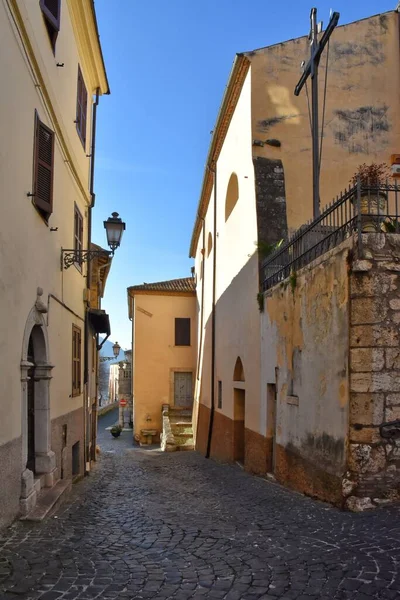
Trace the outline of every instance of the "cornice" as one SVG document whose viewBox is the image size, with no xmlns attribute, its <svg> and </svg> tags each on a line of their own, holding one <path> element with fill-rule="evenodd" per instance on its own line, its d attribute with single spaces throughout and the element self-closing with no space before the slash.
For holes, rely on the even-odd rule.
<svg viewBox="0 0 400 600">
<path fill-rule="evenodd" d="M 201 230 L 201 224 L 207 212 L 213 185 L 213 173 L 229 128 L 244 82 L 250 66 L 250 60 L 241 54 L 237 54 L 235 59 L 225 92 L 218 115 L 206 163 L 201 192 L 194 226 L 190 246 L 189 257 L 195 257 L 196 248 Z"/>
<path fill-rule="evenodd" d="M 79 54 L 81 58 L 83 69 L 88 79 L 92 94 L 99 88 L 101 94 L 109 94 L 110 92 L 101 48 L 93 0 L 67 0 L 70 16 Z"/>
</svg>

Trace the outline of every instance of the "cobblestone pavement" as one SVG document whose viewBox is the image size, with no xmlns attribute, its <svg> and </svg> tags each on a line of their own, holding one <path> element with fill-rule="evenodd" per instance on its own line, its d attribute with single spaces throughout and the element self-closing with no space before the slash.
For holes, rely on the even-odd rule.
<svg viewBox="0 0 400 600">
<path fill-rule="evenodd" d="M 287 600 L 348 599 L 363 600 L 400 598 L 400 508 L 381 508 L 375 512 L 358 515 L 343 513 L 244 472 L 239 467 L 219 465 L 192 452 L 162 454 L 158 451 L 133 448 L 130 436 L 115 441 L 108 433 L 103 442 L 103 450 L 94 472 L 74 488 L 69 500 L 55 515 L 42 524 L 17 523 L 0 534 L 0 599 L 87 600 L 94 598 L 144 598 L 185 600 L 207 598 L 233 600 L 278 599 Z"/>
</svg>

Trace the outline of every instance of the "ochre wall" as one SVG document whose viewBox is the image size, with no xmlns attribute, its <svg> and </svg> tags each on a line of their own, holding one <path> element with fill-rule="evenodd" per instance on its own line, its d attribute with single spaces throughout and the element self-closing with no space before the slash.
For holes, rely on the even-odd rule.
<svg viewBox="0 0 400 600">
<path fill-rule="evenodd" d="M 393 11 L 343 26 L 337 27 L 331 38 L 329 52 L 326 107 L 320 187 L 321 206 L 329 203 L 347 186 L 358 165 L 375 161 L 389 163 L 391 153 L 400 153 L 400 117 L 397 109 L 400 87 L 400 72 L 398 67 L 399 47 L 399 13 Z M 281 159 L 284 167 L 289 231 L 294 231 L 312 217 L 312 161 L 309 117 L 305 87 L 299 97 L 294 96 L 294 89 L 301 75 L 300 64 L 302 60 L 308 61 L 310 54 L 308 38 L 302 37 L 245 54 L 251 61 L 252 101 L 252 137 L 262 141 L 272 138 L 281 141 L 281 148 L 253 146 L 253 155 Z M 319 80 L 320 106 L 320 129 L 322 126 L 325 68 L 328 52 L 327 47 L 322 55 Z M 311 95 L 310 79 L 307 92 Z"/>
<path fill-rule="evenodd" d="M 133 346 L 133 384 L 134 406 L 134 435 L 139 436 L 141 429 L 156 429 L 160 432 L 162 428 L 161 408 L 163 404 L 174 405 L 174 371 L 181 371 L 192 372 L 194 389 L 197 341 L 196 336 L 196 298 L 194 294 L 186 296 L 180 295 L 173 296 L 149 294 L 137 294 L 134 300 L 134 312 L 133 325 L 134 329 Z M 191 346 L 175 346 L 175 318 L 191 318 Z M 147 414 L 151 417 L 151 421 L 146 421 Z"/>
<path fill-rule="evenodd" d="M 349 327 L 349 291 L 348 256 L 353 244 L 353 237 L 339 246 L 297 273 L 295 278 L 285 280 L 266 293 L 262 327 L 261 361 L 262 365 L 262 401 L 265 405 L 268 431 L 275 432 L 275 446 L 274 450 L 275 474 L 279 481 L 289 484 L 299 490 L 336 503 L 341 496 L 341 479 L 345 470 L 347 455 L 349 398 L 348 381 Z M 267 384 L 276 384 L 276 422 L 270 422 L 267 407 Z"/>
</svg>

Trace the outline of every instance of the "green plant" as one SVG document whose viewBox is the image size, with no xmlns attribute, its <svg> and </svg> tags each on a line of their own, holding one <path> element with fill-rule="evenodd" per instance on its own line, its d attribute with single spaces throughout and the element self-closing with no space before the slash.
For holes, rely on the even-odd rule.
<svg viewBox="0 0 400 600">
<path fill-rule="evenodd" d="M 273 243 L 269 243 L 262 241 L 258 241 L 260 242 L 256 243 L 258 251 L 263 258 L 265 258 L 280 248 L 284 241 L 283 239 L 282 239 L 277 242 Z"/>
<path fill-rule="evenodd" d="M 386 163 L 372 163 L 369 165 L 363 162 L 357 169 L 350 181 L 351 185 L 356 185 L 359 181 L 364 188 L 369 186 L 376 187 L 383 184 L 390 175 L 390 169 Z"/>
<path fill-rule="evenodd" d="M 122 427 L 118 424 L 113 426 L 110 431 L 111 433 L 114 437 L 118 437 L 121 433 L 122 431 Z"/>
<path fill-rule="evenodd" d="M 260 292 L 257 295 L 257 300 L 259 308 L 260 313 L 264 312 L 264 293 Z"/>
<path fill-rule="evenodd" d="M 291 288 L 293 295 L 297 284 L 297 275 L 296 271 L 292 271 L 289 277 L 289 281 Z"/>
</svg>

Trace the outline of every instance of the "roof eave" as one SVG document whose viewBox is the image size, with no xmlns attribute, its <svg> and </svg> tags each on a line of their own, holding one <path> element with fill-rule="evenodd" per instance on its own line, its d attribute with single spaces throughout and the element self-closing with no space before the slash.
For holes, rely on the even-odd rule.
<svg viewBox="0 0 400 600">
<path fill-rule="evenodd" d="M 217 161 L 225 139 L 244 81 L 251 63 L 249 59 L 243 54 L 237 54 L 234 61 L 222 101 L 217 117 L 210 146 L 207 157 L 198 207 L 190 245 L 189 256 L 194 258 L 197 244 L 201 229 L 201 223 L 205 216 L 207 209 L 212 187 L 212 177 L 210 169 Z"/>
</svg>

